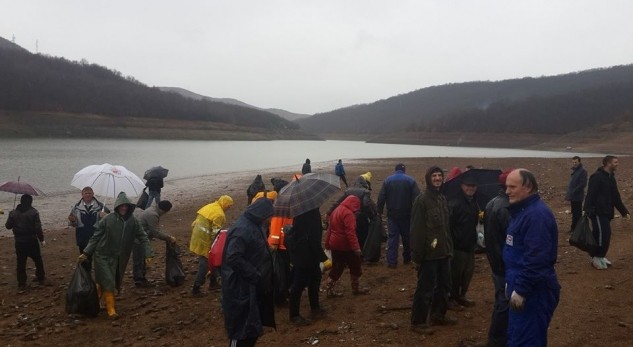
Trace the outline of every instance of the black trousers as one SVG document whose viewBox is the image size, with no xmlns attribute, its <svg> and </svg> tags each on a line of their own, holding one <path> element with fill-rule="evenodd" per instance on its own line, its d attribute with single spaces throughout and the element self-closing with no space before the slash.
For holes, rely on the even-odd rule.
<svg viewBox="0 0 633 347">
<path fill-rule="evenodd" d="M 242 340 L 237 340 L 233 339 L 229 340 L 229 347 L 254 347 L 258 338 L 256 336 L 255 338 L 251 338 Z"/>
<path fill-rule="evenodd" d="M 582 215 L 582 201 L 571 201 L 572 222 L 570 232 L 573 232 L 576 226 Z"/>
<path fill-rule="evenodd" d="M 299 315 L 300 301 L 304 288 L 308 287 L 308 297 L 312 311 L 320 309 L 319 296 L 319 289 L 321 282 L 322 274 L 318 264 L 308 268 L 299 268 L 295 267 L 294 270 L 293 281 L 290 289 L 289 306 L 289 314 L 290 318 L 295 317 Z"/>
<path fill-rule="evenodd" d="M 450 289 L 450 261 L 448 257 L 444 259 L 425 261 L 419 266 L 418 273 L 418 278 L 416 290 L 414 295 L 411 319 L 411 325 L 423 324 L 427 323 L 429 311 L 432 319 L 443 319 L 447 310 L 448 296 Z"/>
<path fill-rule="evenodd" d="M 34 238 L 33 240 L 22 242 L 15 242 L 15 246 L 17 259 L 17 279 L 19 285 L 25 285 L 27 280 L 26 267 L 26 262 L 29 257 L 34 261 L 36 269 L 36 277 L 39 282 L 45 280 L 45 273 L 38 240 Z"/>
</svg>

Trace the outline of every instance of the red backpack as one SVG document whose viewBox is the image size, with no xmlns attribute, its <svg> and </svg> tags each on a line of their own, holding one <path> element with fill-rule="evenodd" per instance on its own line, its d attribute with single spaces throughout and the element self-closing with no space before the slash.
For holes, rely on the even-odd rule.
<svg viewBox="0 0 633 347">
<path fill-rule="evenodd" d="M 227 229 L 223 229 L 218 232 L 215 238 L 210 249 L 208 256 L 208 260 L 209 270 L 212 270 L 214 268 L 220 267 L 222 263 L 223 252 L 226 239 L 227 235 Z"/>
</svg>

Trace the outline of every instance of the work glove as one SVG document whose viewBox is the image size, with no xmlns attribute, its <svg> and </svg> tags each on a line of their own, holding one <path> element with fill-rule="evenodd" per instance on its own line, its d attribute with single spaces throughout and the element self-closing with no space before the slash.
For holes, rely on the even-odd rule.
<svg viewBox="0 0 633 347">
<path fill-rule="evenodd" d="M 41 248 L 42 247 L 46 246 L 46 242 L 45 241 L 41 241 L 40 246 L 41 244 Z"/>
<path fill-rule="evenodd" d="M 515 291 L 513 291 L 510 298 L 510 304 L 511 308 L 517 311 L 519 311 L 523 310 L 524 306 L 525 298 L 519 294 Z"/>
<path fill-rule="evenodd" d="M 78 263 L 82 263 L 88 259 L 88 256 L 87 255 L 82 253 L 79 257 L 78 255 L 77 261 Z"/>
<path fill-rule="evenodd" d="M 176 238 L 174 236 L 170 236 L 171 243 L 175 244 L 176 242 Z"/>
<path fill-rule="evenodd" d="M 153 257 L 146 257 L 145 260 L 145 264 L 147 265 L 151 264 L 152 260 L 153 262 Z"/>
</svg>

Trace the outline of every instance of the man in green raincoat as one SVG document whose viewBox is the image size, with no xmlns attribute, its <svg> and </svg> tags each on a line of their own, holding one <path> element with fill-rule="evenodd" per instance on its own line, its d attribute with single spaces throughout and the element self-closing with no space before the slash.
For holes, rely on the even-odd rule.
<svg viewBox="0 0 633 347">
<path fill-rule="evenodd" d="M 120 290 L 122 280 L 135 240 L 139 241 L 146 249 L 146 260 L 153 257 L 153 252 L 149 244 L 148 238 L 139 221 L 132 215 L 136 206 L 127 197 L 122 191 L 116 198 L 114 206 L 114 212 L 107 215 L 98 223 L 94 233 L 78 259 L 79 263 L 85 261 L 89 255 L 93 257 L 96 282 L 99 294 L 105 298 L 107 314 L 112 318 L 118 317 L 115 309 L 114 296 L 114 289 Z"/>
</svg>

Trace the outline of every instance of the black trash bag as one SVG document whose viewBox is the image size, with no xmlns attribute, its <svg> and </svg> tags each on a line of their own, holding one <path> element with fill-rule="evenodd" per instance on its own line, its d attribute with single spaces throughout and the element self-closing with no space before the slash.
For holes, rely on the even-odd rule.
<svg viewBox="0 0 633 347">
<path fill-rule="evenodd" d="M 67 314 L 80 314 L 93 317 L 98 315 L 100 310 L 99 300 L 96 285 L 90 274 L 79 264 L 76 268 L 72 278 L 66 291 L 66 304 L 65 309 Z"/>
<path fill-rule="evenodd" d="M 136 208 L 138 208 L 144 210 L 148 202 L 149 198 L 149 196 L 147 192 L 146 193 L 146 188 L 144 188 L 136 204 Z"/>
<path fill-rule="evenodd" d="M 290 280 L 290 269 L 287 251 L 279 250 L 272 251 L 274 283 L 274 293 L 275 303 L 278 305 L 285 303 L 289 296 Z"/>
<path fill-rule="evenodd" d="M 370 262 L 378 262 L 380 258 L 381 254 L 381 249 L 382 237 L 384 230 L 381 219 L 376 219 L 371 222 L 369 227 L 369 231 L 362 252 L 364 260 Z"/>
<path fill-rule="evenodd" d="M 569 244 L 592 255 L 596 248 L 597 244 L 591 229 L 591 221 L 585 213 L 578 222 L 569 239 Z"/>
<path fill-rule="evenodd" d="M 183 269 L 182 264 L 180 258 L 180 251 L 177 245 L 170 242 L 166 242 L 166 256 L 165 279 L 167 283 L 171 286 L 176 287 L 182 285 L 184 282 L 186 275 Z"/>
</svg>

